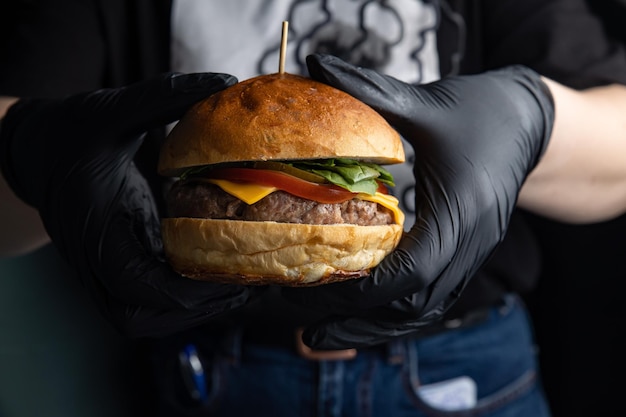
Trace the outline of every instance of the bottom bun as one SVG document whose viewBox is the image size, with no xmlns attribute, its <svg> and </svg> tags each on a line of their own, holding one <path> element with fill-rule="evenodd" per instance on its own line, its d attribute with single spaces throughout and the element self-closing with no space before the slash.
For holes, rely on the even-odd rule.
<svg viewBox="0 0 626 417">
<path fill-rule="evenodd" d="M 162 235 L 166 255 L 170 263 L 177 272 L 192 279 L 250 285 L 273 284 L 287 286 L 300 286 L 324 284 L 364 276 L 396 247 L 402 234 L 401 225 L 361 226 L 345 224 L 323 225 L 185 218 L 162 219 Z"/>
</svg>

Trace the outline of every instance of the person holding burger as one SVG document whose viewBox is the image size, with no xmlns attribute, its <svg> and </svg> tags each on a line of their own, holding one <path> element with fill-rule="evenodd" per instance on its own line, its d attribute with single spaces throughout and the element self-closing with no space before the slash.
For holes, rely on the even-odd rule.
<svg viewBox="0 0 626 417">
<path fill-rule="evenodd" d="M 202 270 L 162 249 L 179 227 L 160 229 L 174 218 L 205 218 L 174 206 L 175 213 L 165 216 L 155 154 L 149 154 L 154 137 L 146 134 L 181 119 L 172 133 L 191 127 L 182 121 L 208 101 L 210 115 L 219 113 L 218 101 L 248 80 L 217 72 L 165 73 L 137 82 L 40 99 L 25 87 L 13 87 L 7 75 L 18 77 L 14 60 L 0 74 L 6 112 L 0 127 L 0 167 L 7 186 L 5 202 L 35 208 L 50 239 L 81 280 L 101 312 L 125 335 L 148 339 L 160 396 L 158 411 L 164 415 L 260 415 L 300 415 L 298 410 L 357 414 L 365 408 L 374 415 L 443 415 L 469 409 L 475 415 L 550 416 L 539 382 L 531 330 L 511 280 L 497 278 L 511 253 L 525 256 L 517 244 L 529 241 L 516 216 L 519 208 L 566 222 L 594 222 L 616 217 L 626 211 L 624 188 L 624 126 L 619 120 L 626 106 L 625 70 L 626 63 L 619 59 L 588 75 L 590 88 L 578 91 L 548 77 L 560 74 L 542 61 L 531 69 L 532 59 L 511 59 L 507 52 L 492 52 L 494 61 L 466 74 L 457 73 L 419 84 L 313 50 L 305 56 L 306 75 L 311 81 L 342 92 L 372 108 L 411 148 L 413 217 L 383 256 L 364 267 L 317 271 L 311 279 L 341 281 L 301 286 L 301 271 L 296 272 L 295 285 L 285 285 L 275 273 Z M 216 169 L 194 160 L 183 168 L 163 161 L 161 173 L 197 182 L 225 198 L 241 192 L 241 182 L 251 182 L 249 169 L 282 172 L 345 194 L 331 173 L 352 163 L 327 161 L 349 157 L 375 165 L 375 179 L 388 175 L 377 163 L 401 162 L 400 156 L 350 154 L 344 149 L 338 155 L 324 154 L 303 163 L 290 157 L 224 159 Z M 245 128 L 243 112 L 269 97 L 251 96 L 222 119 Z M 401 225 L 394 208 L 377 202 L 378 181 L 368 197 L 391 225 Z M 614 44 L 598 31 L 598 21 L 580 12 L 598 44 Z M 228 222 L 240 222 L 249 206 L 229 199 L 234 208 Z M 211 137 L 202 143 L 211 151 L 234 143 Z M 240 231 L 239 240 L 254 246 L 260 233 Z M 176 155 L 190 146 L 168 148 L 168 141 L 157 149 Z M 181 184 L 172 186 L 173 193 L 200 195 Z M 509 5 L 491 4 L 490 10 L 504 12 Z M 286 192 L 273 182 L 271 195 Z M 363 190 L 349 190 L 351 203 Z M 502 38 L 517 46 L 518 36 Z M 207 243 L 219 234 L 212 228 Z M 177 238 L 183 242 L 190 234 L 189 230 Z M 265 132 L 266 145 L 275 137 Z M 2 219 L 12 222 L 20 213 Z M 336 106 L 337 119 L 344 106 Z"/>
</svg>

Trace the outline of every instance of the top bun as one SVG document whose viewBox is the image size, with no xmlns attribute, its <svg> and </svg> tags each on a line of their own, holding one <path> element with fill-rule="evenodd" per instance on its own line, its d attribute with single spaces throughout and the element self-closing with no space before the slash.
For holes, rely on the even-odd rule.
<svg viewBox="0 0 626 417">
<path fill-rule="evenodd" d="M 158 171 L 163 175 L 174 176 L 191 167 L 227 162 L 341 158 L 355 159 L 383 165 L 403 162 L 405 157 L 400 136 L 377 112 L 362 102 L 342 91 L 308 78 L 286 73 L 279 73 L 252 78 L 229 87 L 196 104 L 186 113 L 167 138 L 161 150 Z"/>
</svg>

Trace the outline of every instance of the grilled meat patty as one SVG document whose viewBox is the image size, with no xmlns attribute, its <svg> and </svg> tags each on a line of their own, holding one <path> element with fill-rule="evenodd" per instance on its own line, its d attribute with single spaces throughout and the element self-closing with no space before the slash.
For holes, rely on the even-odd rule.
<svg viewBox="0 0 626 417">
<path fill-rule="evenodd" d="M 394 223 L 393 215 L 390 210 L 375 203 L 358 199 L 354 199 L 341 203 L 332 204 L 320 203 L 298 197 L 282 191 L 277 191 L 267 196 L 254 204 L 250 205 L 227 193 L 217 186 L 208 182 L 189 180 L 176 182 L 168 193 L 167 208 L 169 217 L 186 217 L 254 221 L 271 221 L 283 223 L 323 224 L 387 225 Z"/>
</svg>

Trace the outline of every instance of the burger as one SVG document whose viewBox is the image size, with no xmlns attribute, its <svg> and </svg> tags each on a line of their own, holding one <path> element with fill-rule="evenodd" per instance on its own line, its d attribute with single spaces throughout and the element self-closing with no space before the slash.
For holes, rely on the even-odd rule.
<svg viewBox="0 0 626 417">
<path fill-rule="evenodd" d="M 166 256 L 173 268 L 181 274 L 192 279 L 251 285 L 274 284 L 288 286 L 316 285 L 364 276 L 397 246 L 401 235 L 404 216 L 398 207 L 398 200 L 387 192 L 394 179 L 383 166 L 404 162 L 404 152 L 399 134 L 372 108 L 342 91 L 308 78 L 286 73 L 278 73 L 255 77 L 236 84 L 211 96 L 192 107 L 173 128 L 161 148 L 158 168 L 159 174 L 176 179 L 167 194 L 167 212 L 162 221 L 162 237 Z"/>
</svg>

